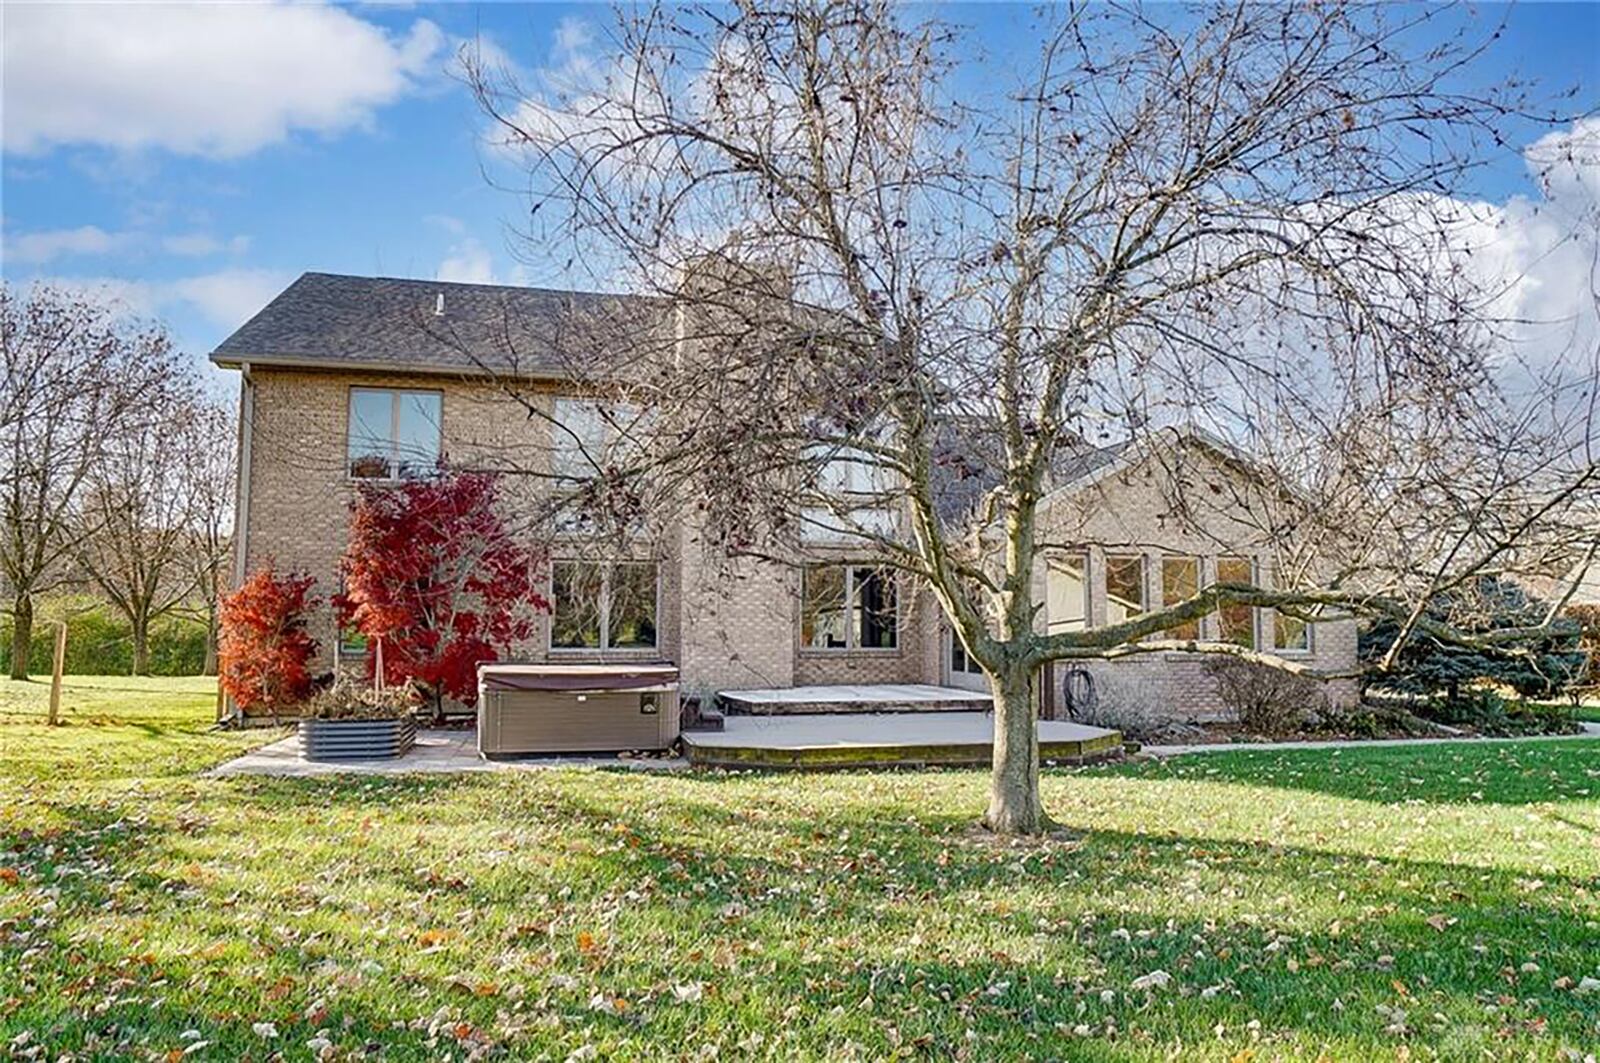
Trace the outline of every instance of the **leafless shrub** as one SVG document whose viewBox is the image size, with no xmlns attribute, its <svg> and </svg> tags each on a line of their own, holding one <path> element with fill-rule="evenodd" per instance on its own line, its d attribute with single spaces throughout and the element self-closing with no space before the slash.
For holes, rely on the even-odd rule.
<svg viewBox="0 0 1600 1063">
<path fill-rule="evenodd" d="M 1219 657 L 1206 661 L 1205 672 L 1216 683 L 1221 700 L 1248 732 L 1266 735 L 1280 735 L 1294 733 L 1326 708 L 1326 695 L 1314 680 L 1250 661 L 1229 657 Z"/>
</svg>

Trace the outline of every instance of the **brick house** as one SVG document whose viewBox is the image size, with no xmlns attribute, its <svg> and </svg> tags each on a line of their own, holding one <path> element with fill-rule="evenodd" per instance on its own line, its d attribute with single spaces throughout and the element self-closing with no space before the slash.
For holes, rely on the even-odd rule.
<svg viewBox="0 0 1600 1063">
<path fill-rule="evenodd" d="M 591 306 L 638 307 L 640 327 L 651 327 L 647 304 L 624 297 L 493 286 L 305 273 L 211 354 L 214 364 L 241 372 L 240 457 L 234 567 L 236 581 L 265 562 L 314 575 L 322 598 L 336 590 L 349 509 L 358 484 L 395 478 L 448 454 L 451 461 L 545 472 L 528 491 L 559 490 L 564 452 L 551 424 L 603 446 L 605 427 L 593 401 L 575 393 L 563 363 L 564 322 Z M 561 533 L 549 538 L 551 614 L 541 617 L 533 640 L 513 650 L 520 659 L 565 661 L 663 659 L 678 665 L 685 693 L 704 697 L 720 690 L 847 684 L 930 684 L 982 689 L 983 677 L 966 660 L 928 595 L 898 582 L 841 543 L 810 542 L 802 566 L 749 563 L 734 569 L 710 562 L 691 524 L 682 523 L 602 558 Z M 1084 449 L 1047 501 L 1044 526 L 1071 537 L 1072 546 L 1040 565 L 1041 625 L 1095 624 L 1194 590 L 1217 574 L 1265 573 L 1273 545 L 1236 532 L 1248 525 L 1214 512 L 1192 529 L 1172 516 L 1160 486 L 1162 462 L 1126 448 Z M 1296 626 L 1253 609 L 1204 620 L 1205 632 L 1300 654 L 1322 669 L 1354 663 L 1354 625 L 1348 619 Z M 1155 653 L 1092 666 L 1096 676 L 1140 676 L 1143 689 L 1179 718 L 1214 711 L 1214 698 L 1193 654 Z M 332 669 L 366 651 L 342 639 L 325 605 L 311 625 Z M 1336 684 L 1329 691 L 1342 699 L 1352 692 Z M 521 402 L 502 385 L 515 379 Z M 1237 474 L 1219 454 L 1221 474 Z"/>
</svg>

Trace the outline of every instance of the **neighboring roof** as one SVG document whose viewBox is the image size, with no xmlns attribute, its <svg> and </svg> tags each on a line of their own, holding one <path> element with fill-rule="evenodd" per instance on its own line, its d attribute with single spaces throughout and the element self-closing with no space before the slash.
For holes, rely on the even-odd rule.
<svg viewBox="0 0 1600 1063">
<path fill-rule="evenodd" d="M 530 376 L 556 374 L 608 346 L 607 339 L 645 324 L 653 301 L 641 297 L 532 288 L 307 272 L 212 351 L 211 361 L 230 368 L 244 362 L 312 367 L 478 373 L 489 372 Z"/>
<path fill-rule="evenodd" d="M 931 485 L 937 516 L 948 526 L 971 516 L 985 495 L 1001 482 L 1004 459 L 1000 452 L 1001 443 L 990 418 L 968 416 L 943 419 L 934 436 Z M 1089 480 L 1100 470 L 1112 466 L 1130 445 L 1127 441 L 1099 447 L 1079 437 L 1058 444 L 1052 460 L 1049 490 Z"/>
</svg>

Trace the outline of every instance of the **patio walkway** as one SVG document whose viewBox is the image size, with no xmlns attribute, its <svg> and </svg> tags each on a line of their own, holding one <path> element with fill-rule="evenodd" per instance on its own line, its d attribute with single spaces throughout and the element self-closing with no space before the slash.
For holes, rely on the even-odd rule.
<svg viewBox="0 0 1600 1063">
<path fill-rule="evenodd" d="M 346 774 L 378 775 L 433 774 L 585 768 L 645 771 L 669 771 L 686 769 L 689 763 L 681 757 L 624 757 L 587 754 L 564 756 L 534 756 L 509 760 L 486 761 L 477 754 L 475 730 L 419 730 L 414 748 L 402 757 L 318 762 L 301 760 L 299 738 L 293 734 L 216 767 L 203 774 L 210 777 L 261 775 L 292 777 Z"/>
</svg>

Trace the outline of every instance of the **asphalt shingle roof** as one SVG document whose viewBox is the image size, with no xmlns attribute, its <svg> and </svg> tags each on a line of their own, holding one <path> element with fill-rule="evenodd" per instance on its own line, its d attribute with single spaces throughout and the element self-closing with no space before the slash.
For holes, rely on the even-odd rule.
<svg viewBox="0 0 1600 1063">
<path fill-rule="evenodd" d="M 217 347 L 210 357 L 219 365 L 232 366 L 245 361 L 350 368 L 367 367 L 538 375 L 558 373 L 578 360 L 614 344 L 619 331 L 647 327 L 652 302 L 641 297 L 479 284 L 355 276 L 309 272 L 300 277 Z M 443 314 L 435 314 L 442 294 Z"/>
</svg>

